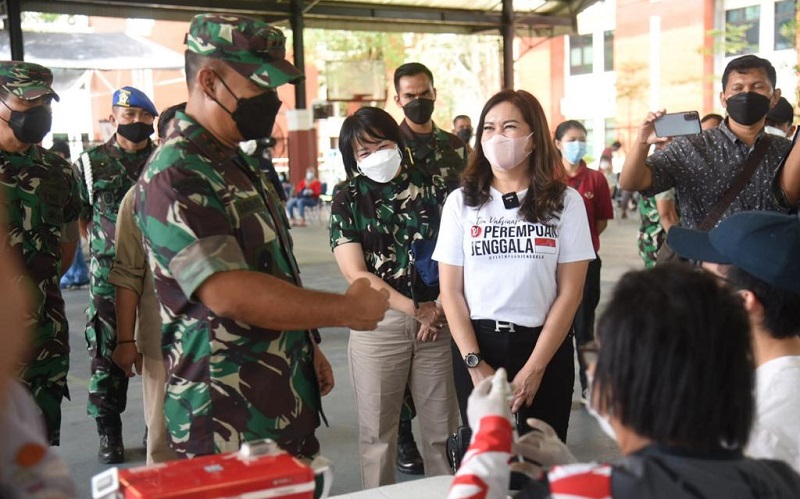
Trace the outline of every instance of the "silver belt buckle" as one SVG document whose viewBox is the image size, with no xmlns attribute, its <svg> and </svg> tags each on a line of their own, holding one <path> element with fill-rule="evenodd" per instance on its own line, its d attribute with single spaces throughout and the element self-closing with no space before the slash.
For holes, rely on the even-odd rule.
<svg viewBox="0 0 800 499">
<path fill-rule="evenodd" d="M 508 329 L 508 332 L 514 333 L 515 332 L 515 326 L 513 323 L 500 321 L 495 321 L 495 332 L 501 332 L 502 329 Z"/>
</svg>

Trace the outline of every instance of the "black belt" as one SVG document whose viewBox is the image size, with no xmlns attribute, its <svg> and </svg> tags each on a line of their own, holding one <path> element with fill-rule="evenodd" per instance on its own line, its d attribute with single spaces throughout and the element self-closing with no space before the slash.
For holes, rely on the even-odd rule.
<svg viewBox="0 0 800 499">
<path fill-rule="evenodd" d="M 522 333 L 536 333 L 542 331 L 542 326 L 536 327 L 530 327 L 518 325 L 510 322 L 500 321 L 486 319 L 472 320 L 474 326 L 484 331 L 503 332 L 513 333 L 517 332 Z"/>
</svg>

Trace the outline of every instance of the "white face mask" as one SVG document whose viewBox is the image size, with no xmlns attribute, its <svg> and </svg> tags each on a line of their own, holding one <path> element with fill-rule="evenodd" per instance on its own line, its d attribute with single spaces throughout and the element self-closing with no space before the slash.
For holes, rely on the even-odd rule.
<svg viewBox="0 0 800 499">
<path fill-rule="evenodd" d="M 614 428 L 610 423 L 610 419 L 608 416 L 602 415 L 593 408 L 592 403 L 594 399 L 592 391 L 593 389 L 593 378 L 587 374 L 588 388 L 588 393 L 590 398 L 590 402 L 587 407 L 587 411 L 598 423 L 602 431 L 610 438 L 615 441 L 617 441 L 617 437 Z"/>
<path fill-rule="evenodd" d="M 402 162 L 402 156 L 398 147 L 393 148 L 389 148 L 376 151 L 357 163 L 358 168 L 360 172 L 375 182 L 386 183 L 393 179 L 396 175 Z"/>
<path fill-rule="evenodd" d="M 501 170 L 509 170 L 514 168 L 524 160 L 531 154 L 533 149 L 526 151 L 528 141 L 532 135 L 532 133 L 527 136 L 515 138 L 509 138 L 499 134 L 495 135 L 490 139 L 482 142 L 483 151 L 486 158 L 492 167 Z"/>
<path fill-rule="evenodd" d="M 765 126 L 764 130 L 766 133 L 782 137 L 786 137 L 786 133 L 782 130 L 772 126 Z"/>
</svg>

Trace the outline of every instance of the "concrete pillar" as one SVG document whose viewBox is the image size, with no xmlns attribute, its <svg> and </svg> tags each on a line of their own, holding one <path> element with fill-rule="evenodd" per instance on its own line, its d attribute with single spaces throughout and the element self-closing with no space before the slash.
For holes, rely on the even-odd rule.
<svg viewBox="0 0 800 499">
<path fill-rule="evenodd" d="M 317 170 L 318 147 L 317 143 L 316 130 L 314 126 L 313 111 L 308 109 L 287 110 L 288 145 L 289 175 L 290 182 L 296 186 L 305 176 L 306 168 L 311 167 Z"/>
</svg>

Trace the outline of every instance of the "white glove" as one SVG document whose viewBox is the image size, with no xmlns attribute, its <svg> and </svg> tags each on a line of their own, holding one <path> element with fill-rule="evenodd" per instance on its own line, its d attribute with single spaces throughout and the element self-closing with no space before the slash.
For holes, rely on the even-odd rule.
<svg viewBox="0 0 800 499">
<path fill-rule="evenodd" d="M 491 378 L 487 378 L 478 383 L 474 388 L 468 400 L 467 414 L 469 424 L 473 431 L 473 436 L 477 434 L 480 421 L 483 417 L 495 415 L 505 417 L 511 420 L 511 415 L 509 401 L 512 391 L 504 368 L 499 368 Z"/>
<path fill-rule="evenodd" d="M 533 429 L 513 443 L 512 452 L 536 463 L 543 467 L 548 468 L 558 465 L 576 463 L 577 461 L 564 443 L 560 440 L 552 427 L 544 421 L 534 418 L 530 418 L 525 421 Z"/>
</svg>

